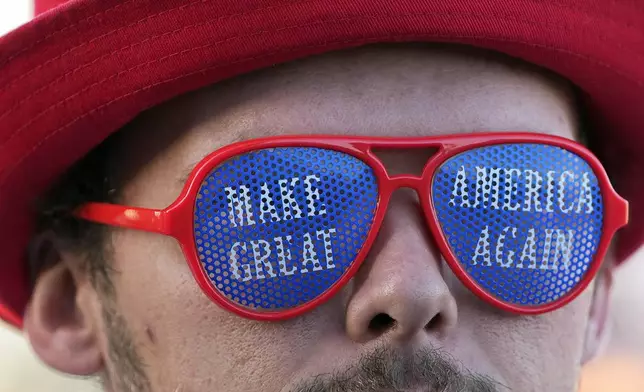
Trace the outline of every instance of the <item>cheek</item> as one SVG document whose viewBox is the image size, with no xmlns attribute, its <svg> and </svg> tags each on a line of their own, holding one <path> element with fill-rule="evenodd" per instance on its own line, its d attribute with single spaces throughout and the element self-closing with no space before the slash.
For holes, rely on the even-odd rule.
<svg viewBox="0 0 644 392">
<path fill-rule="evenodd" d="M 243 319 L 222 309 L 203 294 L 193 277 L 178 245 L 172 238 L 141 232 L 121 232 L 114 237 L 115 265 L 118 272 L 114 278 L 120 311 L 126 320 L 136 343 L 139 354 L 147 365 L 147 372 L 153 384 L 160 387 L 154 390 L 173 390 L 181 385 L 187 390 L 247 390 L 253 390 L 258 384 L 278 391 L 315 350 L 311 342 L 318 342 L 341 324 L 340 320 L 321 321 L 315 314 L 282 323 L 265 323 Z M 240 378 L 240 372 L 246 375 Z"/>
<path fill-rule="evenodd" d="M 510 385 L 517 390 L 538 390 L 565 391 L 572 390 L 576 384 L 581 360 L 592 292 L 590 287 L 574 301 L 563 308 L 547 314 L 536 316 L 517 316 L 494 312 L 481 312 L 482 307 L 460 307 L 459 321 L 469 328 L 493 365 Z"/>
</svg>

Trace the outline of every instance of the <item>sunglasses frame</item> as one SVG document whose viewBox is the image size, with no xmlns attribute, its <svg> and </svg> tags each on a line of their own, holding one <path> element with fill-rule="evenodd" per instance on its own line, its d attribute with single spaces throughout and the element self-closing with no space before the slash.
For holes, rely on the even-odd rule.
<svg viewBox="0 0 644 392">
<path fill-rule="evenodd" d="M 515 132 L 487 133 L 405 138 L 334 136 L 330 135 L 316 136 L 304 135 L 271 137 L 248 140 L 225 146 L 211 153 L 198 163 L 191 173 L 180 195 L 171 205 L 161 210 L 131 207 L 104 203 L 88 203 L 80 207 L 76 212 L 77 217 L 97 223 L 163 234 L 175 238 L 179 243 L 192 274 L 204 293 L 222 308 L 249 319 L 272 321 L 283 320 L 300 315 L 324 303 L 342 288 L 356 273 L 365 259 L 381 227 L 392 194 L 397 188 L 406 187 L 414 189 L 418 195 L 426 223 L 443 257 L 453 272 L 465 286 L 485 302 L 499 309 L 519 314 L 540 314 L 560 308 L 574 299 L 585 289 L 595 276 L 600 267 L 609 245 L 616 231 L 628 223 L 628 202 L 617 194 L 599 160 L 585 147 L 571 140 L 560 137 L 534 133 Z M 377 179 L 379 192 L 375 214 L 366 240 L 356 258 L 341 278 L 322 294 L 309 302 L 291 309 L 276 311 L 257 311 L 234 303 L 216 289 L 199 260 L 193 227 L 196 198 L 203 181 L 218 165 L 232 157 L 257 150 L 279 147 L 317 147 L 347 153 L 363 161 L 373 169 Z M 565 295 L 551 303 L 535 306 L 520 306 L 504 302 L 488 293 L 469 277 L 457 260 L 440 228 L 431 196 L 431 183 L 437 169 L 447 160 L 460 153 L 480 147 L 513 143 L 532 143 L 556 146 L 577 154 L 589 164 L 598 180 L 604 203 L 602 236 L 590 268 L 578 284 Z M 416 149 L 420 148 L 438 150 L 427 161 L 420 177 L 409 174 L 390 176 L 380 159 L 373 153 L 373 149 Z"/>
</svg>

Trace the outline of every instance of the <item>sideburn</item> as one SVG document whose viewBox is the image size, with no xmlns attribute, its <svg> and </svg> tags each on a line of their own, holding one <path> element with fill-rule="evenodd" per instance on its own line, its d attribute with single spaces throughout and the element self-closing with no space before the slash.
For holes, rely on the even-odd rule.
<svg viewBox="0 0 644 392">
<path fill-rule="evenodd" d="M 109 363 L 106 364 L 106 370 L 104 378 L 105 390 L 112 392 L 151 392 L 151 384 L 145 372 L 145 364 L 136 349 L 136 345 L 129 327 L 124 317 L 118 311 L 114 298 L 109 298 L 102 299 L 102 316 L 106 331 L 109 347 Z"/>
</svg>

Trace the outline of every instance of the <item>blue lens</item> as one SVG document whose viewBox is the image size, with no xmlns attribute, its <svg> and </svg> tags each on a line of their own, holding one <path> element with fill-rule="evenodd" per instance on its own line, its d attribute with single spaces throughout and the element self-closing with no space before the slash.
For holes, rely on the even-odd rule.
<svg viewBox="0 0 644 392">
<path fill-rule="evenodd" d="M 258 311 L 278 311 L 300 306 L 320 296 L 339 280 L 356 258 L 366 239 L 374 217 L 378 196 L 377 180 L 371 167 L 349 154 L 327 149 L 299 147 L 284 147 L 254 151 L 227 160 L 211 172 L 201 185 L 195 206 L 194 231 L 199 258 L 214 287 L 236 304 Z"/>
<path fill-rule="evenodd" d="M 486 292 L 507 303 L 524 306 L 536 306 L 550 303 L 564 296 L 579 283 L 591 265 L 602 234 L 603 214 L 603 201 L 597 178 L 588 163 L 576 154 L 558 147 L 538 144 L 502 144 L 474 149 L 457 155 L 443 163 L 436 172 L 432 185 L 432 198 L 439 224 L 453 253 L 468 275 Z"/>
</svg>

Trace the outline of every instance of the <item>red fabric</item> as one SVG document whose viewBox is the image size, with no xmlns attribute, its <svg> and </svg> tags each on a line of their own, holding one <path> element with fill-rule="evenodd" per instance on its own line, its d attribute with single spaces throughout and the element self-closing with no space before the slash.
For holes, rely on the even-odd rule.
<svg viewBox="0 0 644 392">
<path fill-rule="evenodd" d="M 32 228 L 34 198 L 73 163 L 141 111 L 177 95 L 249 71 L 317 53 L 376 42 L 439 41 L 469 44 L 501 51 L 555 71 L 585 90 L 594 125 L 601 131 L 603 148 L 599 153 L 621 195 L 631 202 L 631 224 L 621 233 L 618 254 L 621 261 L 642 244 L 644 229 L 644 130 L 640 129 L 644 123 L 644 3 L 638 0 L 567 0 L 547 1 L 525 0 L 454 0 L 450 1 L 332 0 L 70 0 L 0 39 L 0 250 L 0 303 L 5 303 L 4 318 L 11 312 L 18 321 L 29 295 L 24 255 Z"/>
<path fill-rule="evenodd" d="M 38 15 L 61 4 L 66 2 L 70 0 L 35 0 L 34 3 L 34 15 Z"/>
</svg>

